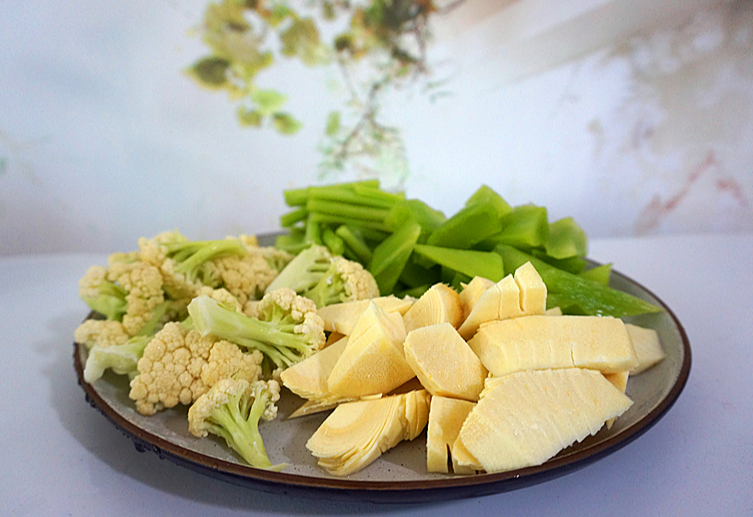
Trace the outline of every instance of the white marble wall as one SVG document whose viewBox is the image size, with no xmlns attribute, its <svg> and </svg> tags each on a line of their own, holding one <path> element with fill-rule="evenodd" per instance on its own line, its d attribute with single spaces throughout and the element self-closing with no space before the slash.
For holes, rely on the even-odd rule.
<svg viewBox="0 0 753 517">
<path fill-rule="evenodd" d="M 524 0 L 476 4 L 471 0 L 439 22 L 429 54 L 437 77 L 446 78 L 448 95 L 433 102 L 416 90 L 393 93 L 385 107 L 385 119 L 403 129 L 411 172 L 404 186 L 411 197 L 420 197 L 449 214 L 482 182 L 491 185 L 513 204 L 533 202 L 549 207 L 551 219 L 573 214 L 591 236 L 753 230 L 753 2 L 668 2 L 672 9 L 613 20 L 630 3 L 625 0 L 582 1 L 582 13 L 521 34 L 527 46 L 517 46 L 493 28 L 508 25 L 512 15 L 547 3 Z M 40 0 L 0 6 L 0 254 L 87 250 L 109 251 L 133 248 L 136 238 L 176 227 L 193 239 L 274 230 L 283 207 L 281 189 L 317 182 L 317 148 L 327 112 L 339 103 L 331 71 L 286 66 L 266 80 L 290 93 L 290 108 L 306 126 L 293 137 L 240 128 L 225 95 L 200 89 L 180 72 L 206 50 L 188 30 L 200 21 L 205 1 L 103 3 L 86 0 L 59 3 Z M 537 67 L 511 69 L 505 49 Z"/>
</svg>

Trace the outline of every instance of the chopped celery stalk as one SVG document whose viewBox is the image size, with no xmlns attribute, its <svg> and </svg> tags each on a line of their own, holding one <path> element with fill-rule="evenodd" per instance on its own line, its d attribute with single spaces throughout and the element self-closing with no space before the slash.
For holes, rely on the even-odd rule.
<svg viewBox="0 0 753 517">
<path fill-rule="evenodd" d="M 326 224 L 334 224 L 339 225 L 343 224 L 355 226 L 361 229 L 369 229 L 376 230 L 380 232 L 388 232 L 388 230 L 382 221 L 374 221 L 360 220 L 355 218 L 338 215 L 319 213 L 312 213 L 308 221 Z"/>
<path fill-rule="evenodd" d="M 574 221 L 572 217 L 567 217 L 550 224 L 548 228 L 548 233 L 545 244 L 546 254 L 555 259 L 564 259 L 572 257 L 584 257 L 587 253 L 587 240 L 586 235 L 582 228 Z"/>
<path fill-rule="evenodd" d="M 559 260 L 547 255 L 543 250 L 535 249 L 530 251 L 532 255 L 553 266 L 559 269 L 561 269 L 574 274 L 579 274 L 585 270 L 588 261 L 581 257 L 572 257 Z"/>
<path fill-rule="evenodd" d="M 414 247 L 414 252 L 434 263 L 471 277 L 480 276 L 496 282 L 502 279 L 504 275 L 504 270 L 502 257 L 498 253 L 481 251 L 452 249 L 418 244 Z"/>
<path fill-rule="evenodd" d="M 390 232 L 384 230 L 380 230 L 369 228 L 362 226 L 358 226 L 357 229 L 359 230 L 365 241 L 378 244 L 385 240 L 389 236 Z"/>
<path fill-rule="evenodd" d="M 361 206 L 365 206 L 389 209 L 396 202 L 388 199 L 376 198 L 371 196 L 361 195 L 350 189 L 346 188 L 334 188 L 325 190 L 314 190 L 310 192 L 307 202 L 313 200 L 347 203 Z M 371 191 L 376 189 L 367 189 Z"/>
<path fill-rule="evenodd" d="M 368 264 L 371 259 L 372 255 L 371 249 L 367 245 L 362 236 L 362 232 L 357 228 L 352 228 L 346 225 L 340 225 L 334 233 L 341 238 L 345 245 L 345 251 L 350 253 L 357 261 L 363 264 Z"/>
<path fill-rule="evenodd" d="M 491 240 L 497 244 L 508 244 L 515 247 L 528 249 L 532 248 L 543 247 L 546 243 L 548 231 L 547 214 L 546 208 L 533 205 L 523 205 L 514 208 L 502 221 L 502 231 L 492 237 Z"/>
<path fill-rule="evenodd" d="M 583 278 L 597 282 L 604 285 L 609 285 L 612 264 L 604 264 L 582 272 L 577 275 Z"/>
<path fill-rule="evenodd" d="M 408 260 L 399 278 L 400 282 L 409 287 L 415 287 L 427 284 L 434 284 L 440 281 L 439 268 L 426 268 L 416 263 L 413 259 L 415 257 L 415 253 L 412 259 Z"/>
<path fill-rule="evenodd" d="M 441 247 L 460 249 L 466 249 L 498 232 L 503 215 L 499 211 L 497 207 L 492 204 L 475 203 L 463 208 L 437 228 L 429 237 L 425 244 Z"/>
<path fill-rule="evenodd" d="M 401 274 L 411 254 L 420 234 L 421 229 L 419 223 L 408 223 L 387 238 L 374 249 L 372 259 L 368 268 L 378 284 L 381 295 L 387 295 L 391 293 Z"/>
<path fill-rule="evenodd" d="M 376 202 L 389 203 L 391 205 L 399 201 L 404 199 L 404 193 L 392 193 L 381 190 L 377 187 L 362 183 L 353 185 L 353 190 L 360 196 L 368 199 L 372 202 Z"/>
<path fill-rule="evenodd" d="M 301 207 L 281 216 L 280 223 L 283 228 L 291 227 L 298 222 L 306 220 L 308 216 L 308 211 L 305 206 Z"/>
<path fill-rule="evenodd" d="M 322 239 L 324 244 L 329 250 L 333 255 L 342 255 L 344 251 L 345 246 L 343 240 L 339 237 L 329 228 L 325 228 L 322 234 Z"/>
<path fill-rule="evenodd" d="M 614 289 L 594 281 L 580 277 L 554 267 L 511 246 L 502 244 L 496 247 L 494 251 L 502 255 L 505 269 L 508 274 L 513 272 L 522 265 L 530 261 L 540 275 L 550 293 L 558 293 L 568 297 L 587 314 L 594 315 L 619 317 L 630 316 L 646 313 L 661 312 L 661 308 L 629 294 Z"/>
<path fill-rule="evenodd" d="M 403 200 L 395 204 L 384 219 L 384 223 L 391 231 L 395 231 L 403 225 L 410 221 L 417 222 L 421 227 L 421 233 L 419 242 L 425 242 L 430 234 L 445 222 L 446 218 L 442 212 L 433 209 L 426 204 L 419 200 L 412 199 L 410 200 Z"/>
<path fill-rule="evenodd" d="M 316 199 L 313 198 L 308 200 L 306 207 L 312 213 L 346 217 L 348 218 L 382 223 L 389 212 L 388 209 L 361 206 L 332 201 Z"/>
<path fill-rule="evenodd" d="M 301 251 L 309 247 L 311 243 L 305 240 L 302 236 L 284 234 L 279 236 L 278 236 L 275 242 L 275 247 L 296 255 Z"/>
<path fill-rule="evenodd" d="M 305 236 L 305 240 L 310 243 L 320 245 L 324 244 L 321 238 L 321 228 L 318 221 L 315 221 L 315 214 L 309 213 L 306 226 Z"/>
<path fill-rule="evenodd" d="M 501 215 L 505 215 L 511 211 L 510 205 L 495 191 L 486 185 L 482 185 L 466 202 L 465 207 L 475 203 L 480 203 L 491 204 L 495 206 Z"/>
<path fill-rule="evenodd" d="M 290 189 L 283 192 L 285 201 L 288 206 L 296 206 L 305 205 L 311 193 L 343 188 L 352 189 L 356 186 L 365 186 L 373 188 L 379 188 L 379 180 L 365 180 L 348 183 L 342 183 L 324 186 L 315 186 L 296 189 Z"/>
</svg>

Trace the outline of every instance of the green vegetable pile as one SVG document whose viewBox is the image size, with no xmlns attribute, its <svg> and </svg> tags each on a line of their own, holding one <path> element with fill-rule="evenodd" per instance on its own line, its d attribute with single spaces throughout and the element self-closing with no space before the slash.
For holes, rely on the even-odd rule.
<svg viewBox="0 0 753 517">
<path fill-rule="evenodd" d="M 443 282 L 459 291 L 475 276 L 482 276 L 496 282 L 530 260 L 542 277 L 548 289 L 547 307 L 559 306 L 565 313 L 621 317 L 660 311 L 658 307 L 609 287 L 611 264 L 588 268 L 586 234 L 570 216 L 550 223 L 545 207 L 528 204 L 512 207 L 494 190 L 485 185 L 480 187 L 457 213 L 449 217 L 418 199 L 406 199 L 404 194 L 387 192 L 381 189 L 377 180 L 355 182 L 288 190 L 284 192 L 285 203 L 292 209 L 281 217 L 281 226 L 289 232 L 277 238 L 276 247 L 296 255 L 313 245 L 326 246 L 333 255 L 341 255 L 364 266 L 375 278 L 381 295 L 419 296 L 436 283 Z"/>
</svg>

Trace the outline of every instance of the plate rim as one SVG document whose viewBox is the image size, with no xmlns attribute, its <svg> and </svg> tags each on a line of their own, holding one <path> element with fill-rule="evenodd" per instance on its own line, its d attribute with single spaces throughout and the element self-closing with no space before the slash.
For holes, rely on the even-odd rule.
<svg viewBox="0 0 753 517">
<path fill-rule="evenodd" d="M 130 438 L 139 451 L 150 451 L 181 466 L 236 484 L 274 492 L 291 490 L 309 495 L 312 488 L 319 490 L 324 498 L 331 499 L 344 497 L 348 499 L 369 500 L 376 502 L 422 502 L 485 495 L 504 492 L 540 483 L 582 468 L 624 447 L 645 433 L 665 415 L 678 399 L 688 381 L 692 362 L 690 344 L 684 328 L 672 310 L 650 290 L 622 273 L 613 270 L 612 274 L 621 277 L 654 298 L 670 317 L 682 340 L 683 359 L 678 375 L 666 396 L 648 413 L 633 424 L 614 436 L 568 455 L 553 458 L 540 465 L 504 472 L 462 476 L 450 476 L 425 480 L 370 481 L 331 477 L 318 477 L 302 474 L 269 471 L 208 456 L 176 444 L 160 436 L 143 429 L 120 414 L 83 377 L 80 344 L 74 342 L 74 365 L 79 384 L 85 392 L 87 402 L 102 414 L 125 435 Z"/>
</svg>

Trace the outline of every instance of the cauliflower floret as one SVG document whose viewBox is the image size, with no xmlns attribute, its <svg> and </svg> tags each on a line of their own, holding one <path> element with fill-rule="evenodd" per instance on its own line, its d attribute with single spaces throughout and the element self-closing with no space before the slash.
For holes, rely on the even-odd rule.
<svg viewBox="0 0 753 517">
<path fill-rule="evenodd" d="M 166 324 L 147 345 L 137 365 L 138 374 L 131 382 L 130 398 L 135 401 L 137 410 L 142 414 L 151 415 L 162 409 L 173 407 L 179 404 L 190 405 L 220 380 L 231 377 L 248 381 L 256 381 L 262 373 L 261 365 L 263 357 L 260 352 L 244 354 L 238 346 L 211 335 L 203 336 L 195 330 L 189 330 L 181 323 L 171 322 Z"/>
<path fill-rule="evenodd" d="M 206 364 L 202 366 L 201 379 L 204 384 L 211 387 L 221 380 L 226 379 L 242 379 L 252 383 L 262 376 L 262 368 L 263 354 L 257 350 L 246 354 L 235 344 L 222 340 L 214 344 L 210 351 Z"/>
<path fill-rule="evenodd" d="M 313 288 L 302 294 L 308 298 L 312 299 L 319 308 L 333 304 L 369 299 L 379 296 L 378 286 L 372 274 L 359 263 L 338 256 L 332 258 L 331 265 L 329 269 Z"/>
<path fill-rule="evenodd" d="M 325 345 L 326 339 L 323 328 L 323 320 L 317 313 L 317 308 L 312 300 L 298 295 L 292 290 L 287 288 L 280 288 L 265 295 L 257 308 L 261 320 L 269 322 L 280 322 L 284 320 L 291 320 L 296 323 L 293 329 L 294 334 L 298 334 L 310 336 L 315 346 L 312 352 L 320 349 Z"/>
<path fill-rule="evenodd" d="M 83 344 L 88 350 L 95 346 L 104 348 L 125 343 L 130 337 L 124 326 L 119 321 L 87 319 L 74 330 L 74 338 L 75 342 Z"/>
<path fill-rule="evenodd" d="M 197 294 L 197 296 L 206 295 L 219 302 L 235 308 L 239 312 L 243 312 L 243 306 L 234 295 L 230 293 L 227 289 L 223 288 L 214 289 L 204 285 Z M 187 303 L 191 303 L 189 299 Z"/>
<path fill-rule="evenodd" d="M 259 299 L 267 288 L 278 275 L 281 270 L 292 260 L 292 254 L 269 247 L 247 246 L 248 254 L 242 257 L 236 256 L 222 257 L 207 263 L 208 274 L 234 295 L 242 305 L 249 300 Z"/>
<path fill-rule="evenodd" d="M 266 294 L 257 307 L 258 312 L 257 317 L 251 317 L 227 307 L 206 296 L 199 296 L 189 304 L 188 311 L 196 330 L 205 335 L 213 335 L 236 344 L 246 349 L 260 351 L 274 364 L 274 368 L 286 368 L 304 359 L 322 348 L 325 342 L 322 318 L 317 313 L 313 301 L 297 295 L 291 289 L 281 288 Z"/>
<path fill-rule="evenodd" d="M 135 262 L 119 262 L 113 263 L 107 272 L 107 279 L 116 283 L 127 292 L 126 298 L 126 311 L 123 317 L 123 325 L 128 333 L 132 336 L 138 333 L 155 316 L 154 312 L 158 305 L 164 303 L 164 297 L 162 276 L 156 267 L 141 261 Z"/>
<path fill-rule="evenodd" d="M 259 429 L 260 420 L 271 420 L 277 417 L 277 408 L 275 403 L 280 397 L 280 384 L 273 380 L 250 383 L 244 380 L 226 379 L 217 383 L 191 406 L 188 413 L 189 431 L 197 437 L 204 437 L 211 433 L 225 439 L 226 443 L 253 467 L 280 470 L 285 465 L 273 466 L 268 458 Z"/>
<path fill-rule="evenodd" d="M 146 347 L 137 367 L 139 374 L 131 381 L 129 398 L 134 400 L 138 411 L 145 415 L 151 415 L 162 409 L 173 407 L 178 404 L 190 404 L 209 389 L 201 379 L 201 372 L 209 357 L 210 350 L 218 339 L 212 336 L 201 336 L 197 331 L 189 331 L 179 323 L 169 322 L 163 328 Z"/>
<path fill-rule="evenodd" d="M 100 293 L 100 286 L 105 279 L 107 274 L 107 268 L 100 265 L 96 265 L 90 267 L 79 281 L 78 283 L 79 289 L 79 296 L 81 299 L 94 298 L 98 297 Z"/>
</svg>

